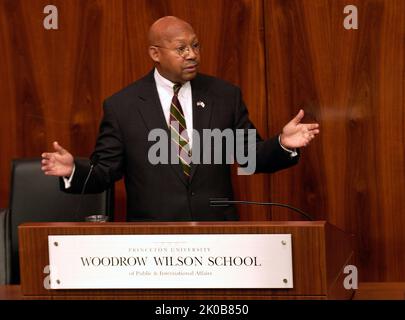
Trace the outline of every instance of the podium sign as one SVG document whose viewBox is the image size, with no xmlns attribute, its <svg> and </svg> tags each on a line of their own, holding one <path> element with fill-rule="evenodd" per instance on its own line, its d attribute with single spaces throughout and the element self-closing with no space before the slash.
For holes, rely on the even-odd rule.
<svg viewBox="0 0 405 320">
<path fill-rule="evenodd" d="M 205 288 L 293 288 L 292 255 L 291 234 L 153 234 L 143 235 L 48 235 L 51 289 L 139 289 L 143 288 L 170 289 Z"/>
</svg>

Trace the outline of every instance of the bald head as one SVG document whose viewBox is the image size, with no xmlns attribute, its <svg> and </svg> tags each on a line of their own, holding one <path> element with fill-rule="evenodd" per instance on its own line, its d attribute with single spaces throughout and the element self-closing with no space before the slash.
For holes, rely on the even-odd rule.
<svg viewBox="0 0 405 320">
<path fill-rule="evenodd" d="M 176 37 L 180 35 L 186 31 L 189 32 L 194 33 L 194 31 L 190 24 L 185 21 L 178 18 L 174 16 L 165 16 L 155 21 L 152 25 L 149 30 L 148 38 L 149 42 L 149 45 L 158 45 L 158 44 L 162 45 L 169 42 L 169 43 Z"/>
<path fill-rule="evenodd" d="M 149 42 L 149 54 L 155 65 L 160 75 L 173 82 L 180 83 L 184 83 L 191 80 L 197 75 L 200 59 L 200 47 L 197 36 L 190 24 L 174 16 L 165 16 L 154 22 L 150 28 L 148 36 Z"/>
</svg>

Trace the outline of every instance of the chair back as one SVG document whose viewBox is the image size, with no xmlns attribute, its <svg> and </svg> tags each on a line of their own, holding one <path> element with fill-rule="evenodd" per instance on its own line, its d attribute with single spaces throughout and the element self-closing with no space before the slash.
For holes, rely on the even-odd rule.
<svg viewBox="0 0 405 320">
<path fill-rule="evenodd" d="M 84 221 L 85 216 L 100 214 L 104 214 L 109 216 L 111 222 L 113 219 L 113 209 L 114 187 L 98 194 L 71 194 L 61 191 L 60 184 L 60 178 L 52 176 L 46 176 L 41 169 L 41 158 L 31 158 L 29 159 L 17 159 L 12 161 L 11 185 L 9 206 L 11 221 L 11 254 L 12 270 L 11 279 L 12 283 L 19 283 L 18 239 L 18 225 L 25 222 L 73 222 Z M 79 161 L 89 161 L 80 158 Z"/>
<path fill-rule="evenodd" d="M 10 264 L 10 234 L 9 227 L 10 229 L 9 218 L 9 211 L 6 209 L 0 209 L 0 285 L 10 284 L 11 267 Z"/>
</svg>

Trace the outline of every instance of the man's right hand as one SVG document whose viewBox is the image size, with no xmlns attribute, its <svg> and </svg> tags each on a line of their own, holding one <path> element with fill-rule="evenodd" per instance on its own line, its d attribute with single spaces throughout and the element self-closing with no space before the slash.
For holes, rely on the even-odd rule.
<svg viewBox="0 0 405 320">
<path fill-rule="evenodd" d="M 55 141 L 53 145 L 55 152 L 46 152 L 42 154 L 42 166 L 41 168 L 45 175 L 55 176 L 62 177 L 70 177 L 72 173 L 74 166 L 74 159 L 72 155 Z"/>
</svg>

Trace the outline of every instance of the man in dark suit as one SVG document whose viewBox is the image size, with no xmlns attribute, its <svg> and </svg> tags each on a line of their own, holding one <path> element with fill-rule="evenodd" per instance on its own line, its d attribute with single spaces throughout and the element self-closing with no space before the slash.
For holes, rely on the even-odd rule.
<svg viewBox="0 0 405 320">
<path fill-rule="evenodd" d="M 237 220 L 238 216 L 234 207 L 211 207 L 209 198 L 220 198 L 233 199 L 230 167 L 229 163 L 198 163 L 191 155 L 199 150 L 202 159 L 206 151 L 196 137 L 203 137 L 203 129 L 243 130 L 242 144 L 246 152 L 248 144 L 248 131 L 254 129 L 238 88 L 222 80 L 197 73 L 200 60 L 199 42 L 191 26 L 178 18 L 169 16 L 159 19 L 151 26 L 149 34 L 149 54 L 155 65 L 155 70 L 104 101 L 104 114 L 92 159 L 98 160 L 88 181 L 86 192 L 97 192 L 103 190 L 124 176 L 127 194 L 127 220 L 142 220 L 170 221 L 177 220 Z M 284 127 L 280 135 L 264 141 L 257 134 L 254 139 L 255 172 L 273 172 L 292 166 L 298 162 L 299 155 L 296 149 L 307 145 L 319 131 L 318 124 L 300 124 L 304 114 L 301 109 L 297 116 Z M 69 192 L 80 193 L 91 165 L 77 162 L 69 152 L 54 141 L 54 152 L 47 152 L 42 155 L 42 170 L 48 175 L 63 177 L 62 188 Z M 154 143 L 149 136 L 153 130 L 167 133 L 170 137 L 167 142 L 170 150 L 169 158 L 179 160 L 174 163 L 153 163 L 150 158 L 150 151 Z M 226 158 L 226 151 L 221 151 L 222 159 Z"/>
</svg>

